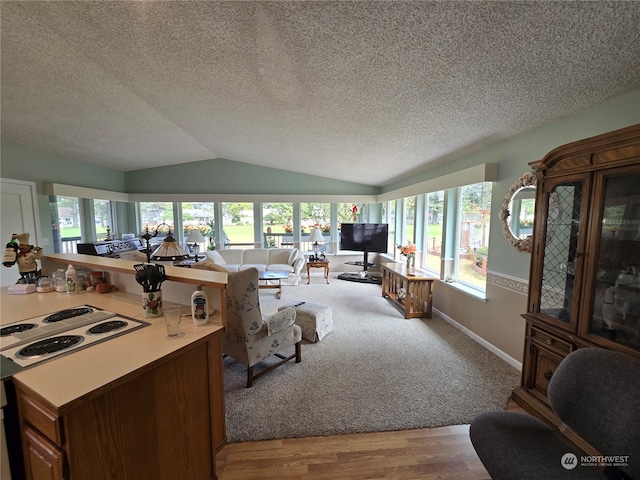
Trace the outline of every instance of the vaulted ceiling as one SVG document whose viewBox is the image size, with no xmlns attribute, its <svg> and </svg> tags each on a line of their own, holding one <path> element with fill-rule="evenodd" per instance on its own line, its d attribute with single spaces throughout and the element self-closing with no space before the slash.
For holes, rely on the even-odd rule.
<svg viewBox="0 0 640 480">
<path fill-rule="evenodd" d="M 382 186 L 640 88 L 640 2 L 534 1 L 409 1 L 97 1 L 1 1 L 1 137 L 50 152 L 123 171 L 216 158 L 220 158 L 368 184 Z"/>
</svg>

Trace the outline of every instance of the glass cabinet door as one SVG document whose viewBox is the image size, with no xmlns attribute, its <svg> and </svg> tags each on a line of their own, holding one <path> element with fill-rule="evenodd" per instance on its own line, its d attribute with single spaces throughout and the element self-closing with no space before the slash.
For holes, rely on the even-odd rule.
<svg viewBox="0 0 640 480">
<path fill-rule="evenodd" d="M 582 177 L 567 182 L 545 184 L 544 199 L 547 219 L 542 264 L 541 284 L 539 292 L 538 312 L 545 316 L 547 321 L 570 331 L 575 331 L 577 317 L 574 313 L 577 303 L 581 264 L 580 252 L 582 248 L 581 236 L 582 232 L 580 228 L 583 207 L 586 194 L 586 179 Z"/>
<path fill-rule="evenodd" d="M 594 215 L 599 215 L 598 231 L 594 232 L 592 245 L 597 249 L 596 263 L 590 281 L 593 301 L 591 305 L 592 311 L 587 333 L 598 342 L 598 338 L 640 350 L 640 169 L 635 167 L 600 173 L 596 177 L 594 190 L 602 194 Z"/>
</svg>

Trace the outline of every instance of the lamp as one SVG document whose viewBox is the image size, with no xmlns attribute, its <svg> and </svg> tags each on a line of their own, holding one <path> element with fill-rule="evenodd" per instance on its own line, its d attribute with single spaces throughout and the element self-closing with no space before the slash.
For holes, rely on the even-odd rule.
<svg viewBox="0 0 640 480">
<path fill-rule="evenodd" d="M 184 259 L 188 259 L 189 256 L 185 250 L 177 243 L 172 235 L 170 228 L 162 244 L 155 250 L 151 256 L 151 259 L 157 261 L 172 261 Z M 157 236 L 159 232 L 159 227 L 163 225 L 168 226 L 166 223 L 160 223 L 156 229 L 153 236 Z"/>
<path fill-rule="evenodd" d="M 319 261 L 320 259 L 319 254 L 321 246 L 317 242 L 324 242 L 324 238 L 322 232 L 320 228 L 315 228 L 311 233 L 309 240 L 310 242 L 314 242 L 312 246 L 315 255 L 310 258 L 311 261 Z"/>
<path fill-rule="evenodd" d="M 186 240 L 188 245 L 191 252 L 195 257 L 195 261 L 198 262 L 198 256 L 200 245 L 200 243 L 204 242 L 205 240 L 200 230 L 196 229 L 191 230 Z"/>
</svg>

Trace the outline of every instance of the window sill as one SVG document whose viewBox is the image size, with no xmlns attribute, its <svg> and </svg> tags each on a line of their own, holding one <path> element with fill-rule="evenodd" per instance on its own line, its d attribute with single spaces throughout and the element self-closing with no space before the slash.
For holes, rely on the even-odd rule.
<svg viewBox="0 0 640 480">
<path fill-rule="evenodd" d="M 451 283 L 442 281 L 442 283 L 458 290 L 465 294 L 483 302 L 487 302 L 486 293 L 457 282 L 453 282 Z"/>
</svg>

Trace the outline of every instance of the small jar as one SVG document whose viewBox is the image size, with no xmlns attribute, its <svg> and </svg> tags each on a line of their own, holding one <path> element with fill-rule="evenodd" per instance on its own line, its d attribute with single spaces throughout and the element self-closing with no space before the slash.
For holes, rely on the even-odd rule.
<svg viewBox="0 0 640 480">
<path fill-rule="evenodd" d="M 47 277 L 42 277 L 38 280 L 37 291 L 37 292 L 41 293 L 45 293 L 54 291 L 55 290 L 54 281 L 51 279 Z"/>
<path fill-rule="evenodd" d="M 65 273 L 65 269 L 57 269 L 53 275 L 55 282 L 55 292 L 66 293 L 67 289 Z"/>
</svg>

